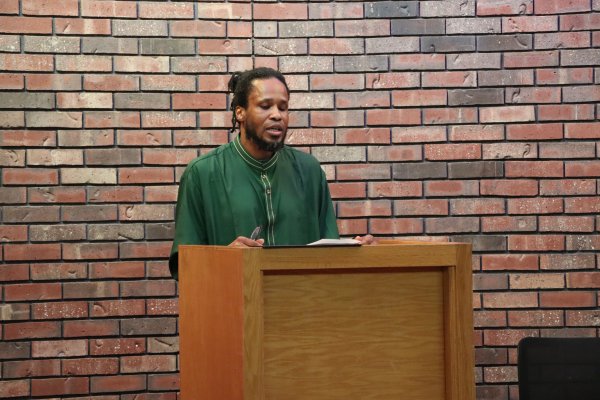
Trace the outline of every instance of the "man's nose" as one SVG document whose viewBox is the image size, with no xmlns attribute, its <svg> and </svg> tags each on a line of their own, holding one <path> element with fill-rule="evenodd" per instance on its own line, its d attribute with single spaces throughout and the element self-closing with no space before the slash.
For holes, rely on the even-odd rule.
<svg viewBox="0 0 600 400">
<path fill-rule="evenodd" d="M 282 119 L 282 114 L 278 107 L 276 106 L 274 106 L 271 111 L 270 117 L 271 119 L 280 120 Z"/>
</svg>

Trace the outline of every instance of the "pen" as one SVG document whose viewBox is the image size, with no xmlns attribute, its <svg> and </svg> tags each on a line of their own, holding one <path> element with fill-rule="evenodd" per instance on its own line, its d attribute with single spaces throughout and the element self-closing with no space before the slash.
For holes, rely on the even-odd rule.
<svg viewBox="0 0 600 400">
<path fill-rule="evenodd" d="M 253 230 L 250 236 L 251 241 L 252 240 L 256 240 L 258 239 L 260 234 L 262 230 L 262 226 L 259 225 Z"/>
</svg>

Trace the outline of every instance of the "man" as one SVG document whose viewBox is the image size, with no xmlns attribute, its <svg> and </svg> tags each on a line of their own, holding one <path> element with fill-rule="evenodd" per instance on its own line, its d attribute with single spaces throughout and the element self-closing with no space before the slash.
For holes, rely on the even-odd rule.
<svg viewBox="0 0 600 400">
<path fill-rule="evenodd" d="M 169 264 L 172 275 L 177 279 L 178 259 L 178 246 L 182 244 L 202 244 L 259 247 L 265 245 L 302 245 L 324 238 L 339 238 L 332 202 L 325 177 L 317 160 L 308 154 L 284 145 L 288 124 L 288 111 L 289 91 L 283 74 L 269 68 L 258 68 L 252 70 L 234 74 L 229 83 L 229 89 L 234 94 L 231 102 L 233 130 L 239 125 L 239 135 L 232 141 L 196 159 L 189 164 L 181 178 L 176 211 L 176 228 Z M 361 242 L 370 243 L 373 238 L 368 234 L 365 238 L 357 237 Z M 250 237 L 257 227 L 261 232 L 261 238 Z"/>
</svg>

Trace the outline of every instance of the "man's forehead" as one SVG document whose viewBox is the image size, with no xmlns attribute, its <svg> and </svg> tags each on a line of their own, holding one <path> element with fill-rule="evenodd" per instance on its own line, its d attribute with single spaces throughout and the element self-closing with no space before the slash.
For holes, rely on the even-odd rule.
<svg viewBox="0 0 600 400">
<path fill-rule="evenodd" d="M 248 97 L 263 98 L 277 98 L 284 97 L 287 101 L 289 98 L 289 94 L 287 90 L 285 85 L 278 79 L 274 77 L 262 79 L 254 79 L 251 83 L 251 89 Z"/>
</svg>

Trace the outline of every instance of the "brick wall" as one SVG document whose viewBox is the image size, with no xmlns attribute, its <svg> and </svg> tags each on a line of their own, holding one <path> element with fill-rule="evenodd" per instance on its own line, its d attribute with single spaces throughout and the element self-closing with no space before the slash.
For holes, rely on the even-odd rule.
<svg viewBox="0 0 600 400">
<path fill-rule="evenodd" d="M 290 142 L 320 158 L 329 179 L 343 235 L 370 233 L 383 237 L 433 236 L 473 242 L 478 399 L 517 399 L 516 343 L 524 336 L 599 336 L 600 323 L 599 225 L 600 131 L 600 0 L 512 0 L 240 2 L 36 0 L 0 0 L 0 160 L 1 172 L 0 281 L 0 397 L 45 398 L 72 397 L 101 400 L 175 400 L 178 387 L 177 288 L 165 267 L 171 239 L 178 177 L 191 159 L 228 140 L 227 81 L 230 72 L 258 66 L 277 67 L 287 75 L 293 92 Z"/>
</svg>

